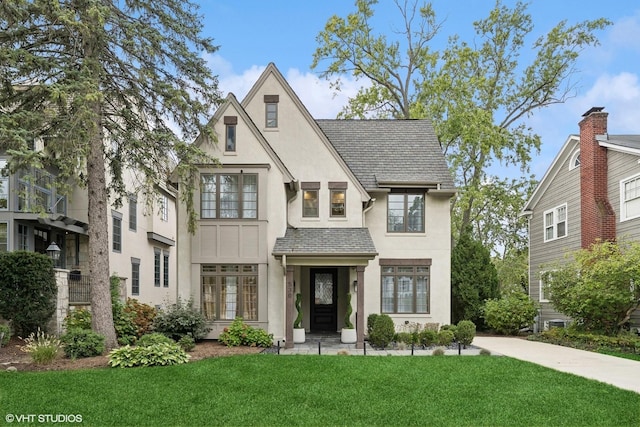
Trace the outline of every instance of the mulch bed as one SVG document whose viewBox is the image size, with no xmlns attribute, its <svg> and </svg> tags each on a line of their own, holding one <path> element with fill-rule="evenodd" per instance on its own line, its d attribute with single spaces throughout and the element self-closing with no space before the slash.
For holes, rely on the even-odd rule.
<svg viewBox="0 0 640 427">
<path fill-rule="evenodd" d="M 14 367 L 19 371 L 34 371 L 67 370 L 102 368 L 109 367 L 107 355 L 86 358 L 70 359 L 65 357 L 63 353 L 56 359 L 51 364 L 41 365 L 33 363 L 29 354 L 24 352 L 20 348 L 24 345 L 24 341 L 14 336 L 7 345 L 0 348 L 0 371 L 3 371 L 10 367 Z M 195 349 L 189 353 L 191 356 L 190 361 L 195 361 L 208 358 L 248 354 L 254 354 L 262 352 L 265 349 L 254 347 L 228 347 L 214 340 L 208 340 L 197 343 Z"/>
</svg>

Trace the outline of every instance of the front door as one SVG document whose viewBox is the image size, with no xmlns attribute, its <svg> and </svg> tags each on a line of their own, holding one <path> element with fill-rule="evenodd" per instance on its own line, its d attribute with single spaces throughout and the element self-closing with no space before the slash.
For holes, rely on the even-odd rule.
<svg viewBox="0 0 640 427">
<path fill-rule="evenodd" d="M 336 299 L 337 293 L 337 270 L 334 268 L 319 268 L 317 269 L 311 269 L 310 275 L 311 291 L 313 298 L 311 305 L 311 324 L 310 326 L 311 332 L 330 332 L 335 333 L 337 330 L 337 303 Z"/>
</svg>

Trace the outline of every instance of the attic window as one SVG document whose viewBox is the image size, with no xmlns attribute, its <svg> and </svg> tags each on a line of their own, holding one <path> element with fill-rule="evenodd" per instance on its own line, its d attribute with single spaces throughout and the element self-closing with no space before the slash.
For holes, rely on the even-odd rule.
<svg viewBox="0 0 640 427">
<path fill-rule="evenodd" d="M 236 152 L 236 134 L 237 116 L 224 116 L 225 132 L 225 151 L 230 152 Z"/>
<path fill-rule="evenodd" d="M 265 123 L 267 128 L 278 128 L 278 111 L 279 95 L 264 95 L 265 109 L 265 116 L 266 120 Z"/>
<path fill-rule="evenodd" d="M 578 167 L 580 167 L 581 162 L 580 157 L 580 150 L 576 150 L 573 154 L 570 159 L 569 166 L 569 170 L 572 170 Z"/>
</svg>

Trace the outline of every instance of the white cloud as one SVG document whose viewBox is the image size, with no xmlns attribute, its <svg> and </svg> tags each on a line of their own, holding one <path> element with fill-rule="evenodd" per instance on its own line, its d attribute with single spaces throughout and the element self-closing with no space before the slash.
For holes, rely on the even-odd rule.
<svg viewBox="0 0 640 427">
<path fill-rule="evenodd" d="M 625 48 L 637 51 L 640 51 L 640 10 L 635 15 L 631 16 L 625 17 L 614 23 L 609 35 L 609 39 L 612 45 L 612 47 Z"/>
<path fill-rule="evenodd" d="M 584 95 L 572 100 L 571 105 L 574 112 L 581 114 L 594 106 L 602 106 L 609 113 L 608 124 L 608 129 L 612 134 L 629 133 L 639 133 L 638 117 L 640 117 L 640 83 L 638 74 L 627 72 L 622 72 L 615 75 L 605 74 L 601 75 Z"/>
</svg>

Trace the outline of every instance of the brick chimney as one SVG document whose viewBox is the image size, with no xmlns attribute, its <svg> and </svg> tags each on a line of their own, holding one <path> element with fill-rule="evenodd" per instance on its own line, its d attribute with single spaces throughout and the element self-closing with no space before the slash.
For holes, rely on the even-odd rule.
<svg viewBox="0 0 640 427">
<path fill-rule="evenodd" d="M 581 248 L 588 248 L 597 240 L 616 240 L 616 223 L 615 214 L 609 201 L 607 188 L 608 172 L 607 149 L 599 146 L 596 136 L 607 134 L 607 121 L 608 113 L 602 111 L 605 107 L 593 107 L 583 115 L 584 119 L 579 123 L 580 131 L 580 152 L 581 216 Z"/>
</svg>

